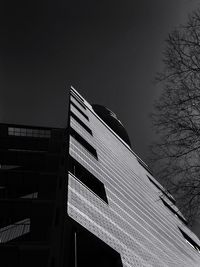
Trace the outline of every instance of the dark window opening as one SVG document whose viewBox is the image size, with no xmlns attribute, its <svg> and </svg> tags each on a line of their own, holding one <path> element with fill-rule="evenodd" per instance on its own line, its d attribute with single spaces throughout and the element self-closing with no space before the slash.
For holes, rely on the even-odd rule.
<svg viewBox="0 0 200 267">
<path fill-rule="evenodd" d="M 97 159 L 98 159 L 96 150 L 81 136 L 72 128 L 70 128 L 70 135 L 74 138 L 87 150 Z"/>
<path fill-rule="evenodd" d="M 178 227 L 183 236 L 186 240 L 186 242 L 190 244 L 193 248 L 199 252 L 200 252 L 200 247 L 196 242 L 191 239 L 193 238 L 191 238 L 182 230 Z"/>
<path fill-rule="evenodd" d="M 109 203 L 108 202 L 105 189 L 104 184 L 99 180 L 91 173 L 77 161 L 74 158 L 70 157 L 69 164 L 69 171 L 78 179 L 84 184 L 93 192 L 97 195 L 103 200 L 107 203 Z"/>
<path fill-rule="evenodd" d="M 86 107 L 83 103 L 77 96 L 73 95 L 70 96 L 72 97 L 79 103 L 82 108 L 86 110 Z"/>
<path fill-rule="evenodd" d="M 92 132 L 89 127 L 84 124 L 71 110 L 71 117 L 77 121 L 86 131 L 92 135 Z"/>
<path fill-rule="evenodd" d="M 83 103 L 84 101 L 84 99 L 74 91 L 71 91 L 73 95 L 77 96 Z"/>
<path fill-rule="evenodd" d="M 99 238 L 84 228 L 82 227 L 76 227 L 78 228 L 73 231 L 73 249 L 72 262 L 72 266 L 103 267 L 123 267 L 121 257 L 119 253 Z"/>
<path fill-rule="evenodd" d="M 173 204 L 175 204 L 175 200 L 167 190 L 163 190 L 160 186 L 159 188 L 159 185 L 158 185 L 147 175 L 148 178 L 153 185 L 154 183 L 154 187 L 155 186 L 170 200 Z"/>
<path fill-rule="evenodd" d="M 89 119 L 87 115 L 79 108 L 78 109 L 77 105 L 72 102 L 70 102 L 72 106 L 74 106 L 79 112 L 80 113 L 89 121 Z"/>
<path fill-rule="evenodd" d="M 165 206 L 173 213 L 185 224 L 187 225 L 187 221 L 179 214 L 165 201 L 160 197 L 160 198 Z"/>
</svg>

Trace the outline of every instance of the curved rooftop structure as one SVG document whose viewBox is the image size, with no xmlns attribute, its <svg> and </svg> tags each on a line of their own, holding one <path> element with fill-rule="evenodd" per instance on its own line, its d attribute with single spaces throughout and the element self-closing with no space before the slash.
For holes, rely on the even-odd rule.
<svg viewBox="0 0 200 267">
<path fill-rule="evenodd" d="M 92 107 L 93 109 L 102 120 L 127 144 L 131 147 L 131 143 L 128 135 L 123 125 L 119 119 L 117 117 L 115 113 L 114 113 L 109 109 L 101 105 L 95 104 L 93 104 Z"/>
</svg>

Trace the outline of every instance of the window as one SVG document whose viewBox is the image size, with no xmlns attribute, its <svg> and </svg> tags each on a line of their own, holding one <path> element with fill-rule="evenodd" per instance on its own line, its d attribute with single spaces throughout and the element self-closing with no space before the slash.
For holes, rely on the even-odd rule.
<svg viewBox="0 0 200 267">
<path fill-rule="evenodd" d="M 33 199 L 37 199 L 38 197 L 38 192 L 33 192 L 35 193 L 31 193 L 23 196 L 21 198 Z"/>
<path fill-rule="evenodd" d="M 51 134 L 51 131 L 49 130 L 37 129 L 31 128 L 33 129 L 29 128 L 25 128 L 13 127 L 8 127 L 8 135 L 13 136 L 18 136 L 33 137 L 46 138 L 50 138 Z"/>
<path fill-rule="evenodd" d="M 82 101 L 80 100 L 79 99 L 79 98 L 74 95 L 71 95 L 71 97 L 73 97 L 81 106 L 82 107 L 86 110 L 86 108 Z"/>
<path fill-rule="evenodd" d="M 74 91 L 71 90 L 71 92 L 73 95 L 74 96 L 78 97 L 83 103 L 84 101 L 84 99 L 78 94 Z"/>
<path fill-rule="evenodd" d="M 123 266 L 120 254 L 99 238 L 83 227 L 75 223 L 74 224 L 75 226 L 72 233 L 73 237 L 74 238 L 71 238 L 72 245 L 71 246 L 73 253 L 72 251 L 70 266 L 102 267 L 123 267 Z"/>
<path fill-rule="evenodd" d="M 185 224 L 187 224 L 187 221 L 177 212 L 165 201 L 160 197 L 160 198 L 165 206 L 173 213 L 175 214 L 173 215 L 175 215 Z"/>
<path fill-rule="evenodd" d="M 87 150 L 97 159 L 98 159 L 96 150 L 81 136 L 72 128 L 70 128 L 70 135 L 74 138 Z"/>
<path fill-rule="evenodd" d="M 183 230 L 178 227 L 181 233 L 185 239 L 188 244 L 193 247 L 196 251 L 200 252 L 200 247 L 196 242 L 192 240 L 193 239 L 189 237 Z"/>
<path fill-rule="evenodd" d="M 27 218 L 21 221 L 15 222 L 14 224 L 6 226 L 2 228 L 0 228 L 0 243 L 5 243 L 12 240 L 16 239 L 30 232 L 30 218 Z"/>
<path fill-rule="evenodd" d="M 92 135 L 92 131 L 90 130 L 88 126 L 84 125 L 86 124 L 84 123 L 71 111 L 71 117 L 77 121 L 86 131 Z"/>
<path fill-rule="evenodd" d="M 174 204 L 175 204 L 175 200 L 167 190 L 164 190 L 155 182 L 147 175 L 147 176 L 151 183 L 155 185 L 169 200 Z"/>
<path fill-rule="evenodd" d="M 87 115 L 79 108 L 76 106 L 78 105 L 76 105 L 72 102 L 70 102 L 72 106 L 74 106 L 79 112 L 80 113 L 89 121 L 89 119 Z"/>
<path fill-rule="evenodd" d="M 93 192 L 103 200 L 107 203 L 109 203 L 108 202 L 105 189 L 104 184 L 100 181 L 91 173 L 77 161 L 74 158 L 70 157 L 69 166 L 69 171 L 79 180 L 84 184 Z"/>
</svg>

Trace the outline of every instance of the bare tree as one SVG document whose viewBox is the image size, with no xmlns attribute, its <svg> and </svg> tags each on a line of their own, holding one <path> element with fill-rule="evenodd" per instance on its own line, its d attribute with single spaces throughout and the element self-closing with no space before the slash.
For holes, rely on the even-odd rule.
<svg viewBox="0 0 200 267">
<path fill-rule="evenodd" d="M 170 192 L 175 195 L 178 205 L 191 224 L 192 221 L 200 210 L 200 116 L 200 10 L 191 14 L 186 25 L 181 26 L 170 34 L 167 40 L 167 44 L 164 54 L 164 71 L 157 76 L 157 80 L 162 85 L 163 89 L 160 99 L 155 104 L 155 108 L 152 117 L 153 124 L 156 131 L 160 137 L 160 140 L 152 145 L 153 162 L 152 167 L 157 176 L 161 179 Z"/>
</svg>

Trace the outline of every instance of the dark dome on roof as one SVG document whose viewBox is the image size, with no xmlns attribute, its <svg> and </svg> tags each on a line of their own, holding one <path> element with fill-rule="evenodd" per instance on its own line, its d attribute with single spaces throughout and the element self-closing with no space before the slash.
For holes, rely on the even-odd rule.
<svg viewBox="0 0 200 267">
<path fill-rule="evenodd" d="M 131 147 L 131 145 L 130 140 L 126 131 L 123 125 L 117 117 L 115 113 L 112 112 L 112 111 L 105 107 L 97 104 L 93 104 L 92 107 L 93 109 L 97 114 L 112 130 L 125 142 Z"/>
</svg>

